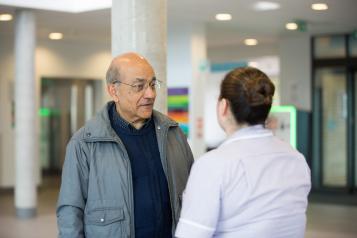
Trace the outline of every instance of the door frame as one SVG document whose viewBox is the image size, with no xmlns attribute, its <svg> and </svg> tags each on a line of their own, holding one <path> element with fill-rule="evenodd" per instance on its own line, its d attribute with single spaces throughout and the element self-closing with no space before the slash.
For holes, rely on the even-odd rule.
<svg viewBox="0 0 357 238">
<path fill-rule="evenodd" d="M 325 192 L 354 194 L 357 193 L 357 180 L 356 182 L 357 172 L 356 165 L 357 161 L 355 147 L 357 139 L 356 123 L 356 104 L 357 92 L 355 88 L 357 84 L 357 56 L 351 57 L 349 50 L 349 34 L 336 34 L 334 35 L 320 35 L 311 38 L 311 73 L 312 79 L 311 83 L 312 113 L 311 121 L 312 129 L 311 135 L 312 139 L 312 173 L 313 189 L 319 191 Z M 346 150 L 347 154 L 347 161 L 346 165 L 347 179 L 345 187 L 329 186 L 324 186 L 322 181 L 323 177 L 323 161 L 322 157 L 323 153 L 322 120 L 322 110 L 321 93 L 317 92 L 315 88 L 316 76 L 316 71 L 322 68 L 341 68 L 345 69 L 346 75 L 347 112 L 346 127 L 347 146 Z M 315 47 L 315 38 L 322 36 L 337 36 L 344 36 L 345 43 L 346 57 L 342 58 L 315 59 L 314 55 Z"/>
</svg>

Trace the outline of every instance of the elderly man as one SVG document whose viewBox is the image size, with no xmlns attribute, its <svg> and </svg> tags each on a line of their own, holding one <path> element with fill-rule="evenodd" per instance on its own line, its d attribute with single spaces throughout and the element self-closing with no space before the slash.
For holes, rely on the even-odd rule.
<svg viewBox="0 0 357 238">
<path fill-rule="evenodd" d="M 109 237 L 163 238 L 172 237 L 179 217 L 181 205 L 181 198 L 193 161 L 193 157 L 185 136 L 175 122 L 153 109 L 155 99 L 160 83 L 156 78 L 153 68 L 146 59 L 135 53 L 127 53 L 113 59 L 106 76 L 108 91 L 113 100 L 107 104 L 101 112 L 76 133 L 72 137 L 67 147 L 66 158 L 63 168 L 62 181 L 57 208 L 59 237 L 92 237 L 96 238 Z"/>
</svg>

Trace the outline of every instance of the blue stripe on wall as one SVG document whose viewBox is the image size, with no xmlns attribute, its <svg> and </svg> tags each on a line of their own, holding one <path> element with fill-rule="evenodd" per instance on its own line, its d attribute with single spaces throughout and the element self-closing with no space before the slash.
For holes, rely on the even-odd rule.
<svg viewBox="0 0 357 238">
<path fill-rule="evenodd" d="M 248 66 L 248 63 L 246 62 L 228 62 L 226 63 L 217 63 L 211 64 L 210 68 L 211 72 L 216 72 L 229 71 L 236 68 L 240 67 L 244 67 Z"/>
</svg>

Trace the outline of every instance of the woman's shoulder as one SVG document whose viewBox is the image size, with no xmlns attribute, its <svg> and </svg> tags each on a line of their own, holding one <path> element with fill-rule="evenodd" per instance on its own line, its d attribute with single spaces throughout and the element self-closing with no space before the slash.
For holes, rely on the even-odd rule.
<svg viewBox="0 0 357 238">
<path fill-rule="evenodd" d="M 227 148 L 218 147 L 218 148 L 212 150 L 206 153 L 197 159 L 196 158 L 195 163 L 194 162 L 195 167 L 200 167 L 200 169 L 206 170 L 210 170 L 221 171 L 223 174 L 229 166 L 233 163 L 238 163 L 241 158 L 240 153 L 237 153 L 237 151 L 228 150 Z"/>
</svg>

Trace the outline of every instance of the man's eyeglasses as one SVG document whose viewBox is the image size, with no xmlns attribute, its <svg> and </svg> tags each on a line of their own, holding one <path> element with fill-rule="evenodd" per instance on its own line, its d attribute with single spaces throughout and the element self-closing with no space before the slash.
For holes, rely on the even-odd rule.
<svg viewBox="0 0 357 238">
<path fill-rule="evenodd" d="M 132 84 L 125 83 L 121 81 L 117 80 L 114 81 L 113 84 L 118 83 L 120 83 L 126 85 L 131 86 L 134 92 L 137 93 L 144 92 L 150 85 L 150 88 L 154 91 L 161 88 L 161 81 L 155 79 L 148 82 L 148 81 L 144 83 L 145 82 L 143 82 Z"/>
</svg>

